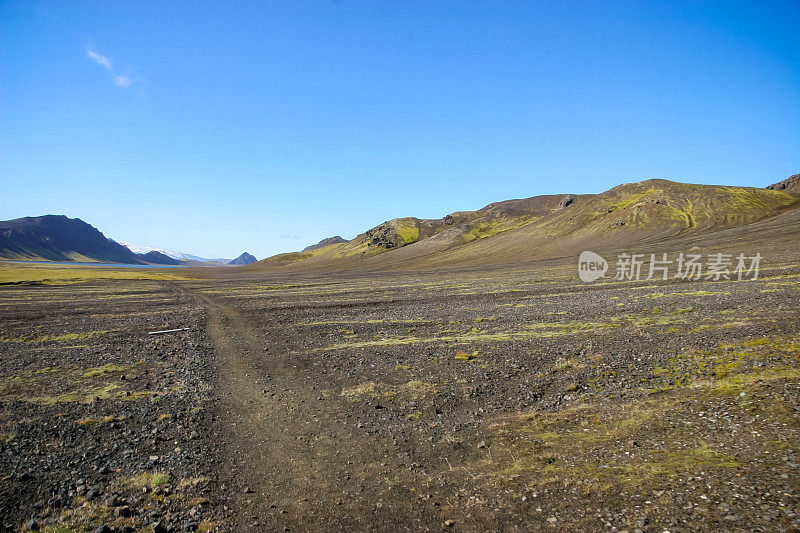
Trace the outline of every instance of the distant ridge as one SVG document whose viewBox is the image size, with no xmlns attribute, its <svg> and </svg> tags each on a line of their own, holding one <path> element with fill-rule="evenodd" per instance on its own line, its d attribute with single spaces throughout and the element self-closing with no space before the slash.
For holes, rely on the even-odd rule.
<svg viewBox="0 0 800 533">
<path fill-rule="evenodd" d="M 145 254 L 135 254 L 142 259 L 141 260 L 145 262 L 154 264 L 173 265 L 180 265 L 181 262 L 169 256 L 157 251 L 151 251 Z"/>
<path fill-rule="evenodd" d="M 71 219 L 63 215 L 45 215 L 36 217 L 27 217 L 0 222 L 0 258 L 10 260 L 96 262 L 135 264 L 142 264 L 140 258 L 124 246 L 104 236 L 99 230 L 79 219 Z"/>
<path fill-rule="evenodd" d="M 240 256 L 233 260 L 228 263 L 231 265 L 245 265 L 257 262 L 257 260 L 254 256 L 244 251 Z"/>
<path fill-rule="evenodd" d="M 338 235 L 323 239 L 316 244 L 308 246 L 301 251 L 306 252 L 321 248 L 333 244 L 338 244 L 348 242 L 340 236 Z"/>
</svg>

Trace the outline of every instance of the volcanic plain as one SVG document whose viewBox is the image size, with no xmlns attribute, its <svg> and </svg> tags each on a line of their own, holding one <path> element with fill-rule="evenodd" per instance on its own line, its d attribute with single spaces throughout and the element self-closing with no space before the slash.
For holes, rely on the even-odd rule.
<svg viewBox="0 0 800 533">
<path fill-rule="evenodd" d="M 548 261 L 518 268 L 372 273 L 188 276 L 195 279 L 50 279 L 0 286 L 0 515 L 7 530 L 86 531 L 403 530 L 592 530 L 596 531 L 795 530 L 800 527 L 798 479 L 800 456 L 800 265 L 788 260 L 765 265 L 758 280 L 579 282 L 572 262 Z M 152 335 L 148 332 L 188 327 L 185 331 Z"/>
</svg>

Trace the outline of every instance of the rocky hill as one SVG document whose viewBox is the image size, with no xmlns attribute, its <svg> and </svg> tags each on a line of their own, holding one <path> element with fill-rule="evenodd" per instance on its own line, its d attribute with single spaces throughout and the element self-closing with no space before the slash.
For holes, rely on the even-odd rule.
<svg viewBox="0 0 800 533">
<path fill-rule="evenodd" d="M 773 190 L 784 191 L 793 193 L 800 194 L 800 174 L 796 174 L 782 181 L 772 185 L 771 185 L 766 188 Z"/>
</svg>

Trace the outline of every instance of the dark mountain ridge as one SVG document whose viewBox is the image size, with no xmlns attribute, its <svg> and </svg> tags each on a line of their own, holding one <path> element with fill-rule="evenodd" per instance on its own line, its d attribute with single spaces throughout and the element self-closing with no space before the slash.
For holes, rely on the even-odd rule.
<svg viewBox="0 0 800 533">
<path fill-rule="evenodd" d="M 301 251 L 306 252 L 321 248 L 333 244 L 338 244 L 348 242 L 348 241 L 338 235 L 323 239 L 316 244 L 308 246 Z"/>
<path fill-rule="evenodd" d="M 123 263 L 128 264 L 142 264 L 140 258 L 124 246 L 104 236 L 99 230 L 79 219 L 71 219 L 63 215 L 46 215 L 35 217 L 27 217 L 0 222 L 0 258 L 12 260 L 32 260 Z"/>
</svg>

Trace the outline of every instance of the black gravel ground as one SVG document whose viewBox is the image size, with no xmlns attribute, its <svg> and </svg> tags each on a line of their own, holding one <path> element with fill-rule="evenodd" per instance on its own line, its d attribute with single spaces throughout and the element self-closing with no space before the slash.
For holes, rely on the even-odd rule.
<svg viewBox="0 0 800 533">
<path fill-rule="evenodd" d="M 615 531 L 800 530 L 798 476 L 800 449 L 800 268 L 791 267 L 762 272 L 759 282 L 623 282 L 583 285 L 566 268 L 460 271 L 388 275 L 354 274 L 182 281 L 100 281 L 63 285 L 0 287 L 0 511 L 5 529 L 148 531 L 240 530 L 582 530 Z M 185 332 L 147 336 L 148 331 L 188 326 Z"/>
</svg>

